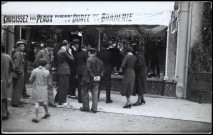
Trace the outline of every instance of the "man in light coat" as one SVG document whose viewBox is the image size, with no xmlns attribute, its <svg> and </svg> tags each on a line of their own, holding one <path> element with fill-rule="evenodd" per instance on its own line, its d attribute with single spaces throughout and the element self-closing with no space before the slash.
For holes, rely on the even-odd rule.
<svg viewBox="0 0 213 135">
<path fill-rule="evenodd" d="M 2 99 L 1 106 L 1 114 L 2 120 L 5 120 L 9 118 L 9 114 L 7 102 L 8 95 L 8 91 L 12 85 L 12 70 L 14 70 L 14 68 L 15 68 L 11 58 L 9 55 L 4 53 L 5 51 L 5 47 L 2 43 L 1 46 L 1 101 Z"/>
</svg>

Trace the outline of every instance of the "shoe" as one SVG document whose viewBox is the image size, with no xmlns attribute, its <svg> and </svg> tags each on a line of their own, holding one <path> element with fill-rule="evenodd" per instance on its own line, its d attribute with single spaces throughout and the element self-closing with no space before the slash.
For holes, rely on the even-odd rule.
<svg viewBox="0 0 213 135">
<path fill-rule="evenodd" d="M 85 112 L 89 112 L 91 110 L 87 109 L 86 109 L 82 107 L 80 107 L 80 110 Z"/>
<path fill-rule="evenodd" d="M 127 104 L 129 105 L 125 104 L 127 105 L 123 106 L 123 108 L 129 108 L 130 109 L 131 108 L 131 104 Z"/>
<path fill-rule="evenodd" d="M 77 102 L 82 103 L 82 101 L 79 101 Z"/>
<path fill-rule="evenodd" d="M 29 98 L 31 96 L 27 94 L 25 94 L 24 93 L 23 98 Z"/>
<path fill-rule="evenodd" d="M 97 113 L 97 111 L 94 111 L 91 107 L 91 111 L 94 113 Z"/>
<path fill-rule="evenodd" d="M 52 103 L 49 103 L 48 106 L 51 107 L 56 107 L 56 105 Z"/>
<path fill-rule="evenodd" d="M 32 122 L 37 123 L 40 121 L 38 120 L 34 118 L 33 117 Z"/>
<path fill-rule="evenodd" d="M 77 96 L 70 96 L 69 94 L 68 98 L 75 99 L 77 99 Z"/>
<path fill-rule="evenodd" d="M 139 106 L 143 104 L 141 103 L 139 103 L 137 102 L 131 105 L 135 106 Z"/>
<path fill-rule="evenodd" d="M 141 103 L 144 104 L 145 104 L 145 100 L 141 100 Z"/>
<path fill-rule="evenodd" d="M 2 116 L 2 120 L 6 120 L 10 117 L 7 116 Z"/>
<path fill-rule="evenodd" d="M 114 102 L 110 99 L 111 100 L 106 100 L 106 103 L 110 103 Z"/>
<path fill-rule="evenodd" d="M 49 114 L 46 114 L 41 118 L 46 119 L 48 117 L 52 116 L 48 113 Z"/>
</svg>

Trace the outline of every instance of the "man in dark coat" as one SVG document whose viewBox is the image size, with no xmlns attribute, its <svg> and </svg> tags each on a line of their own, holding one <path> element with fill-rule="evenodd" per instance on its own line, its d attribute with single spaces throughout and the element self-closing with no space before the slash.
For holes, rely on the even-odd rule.
<svg viewBox="0 0 213 135">
<path fill-rule="evenodd" d="M 99 82 L 101 78 L 104 74 L 103 62 L 97 57 L 96 56 L 96 49 L 92 48 L 91 47 L 88 51 L 89 58 L 87 59 L 86 68 L 83 77 L 81 85 L 82 87 L 81 92 L 83 107 L 80 108 L 81 111 L 86 111 L 87 113 L 90 109 L 89 108 L 89 95 L 88 91 L 89 89 L 91 90 L 92 98 L 92 106 L 91 110 L 94 114 L 95 113 L 97 112 L 98 100 L 98 92 Z"/>
<path fill-rule="evenodd" d="M 24 67 L 25 63 L 23 53 L 25 48 L 25 44 L 27 44 L 23 41 L 19 41 L 16 43 L 16 47 L 15 49 L 12 53 L 12 59 L 15 66 L 15 69 L 13 73 L 13 89 L 11 102 L 11 106 L 16 107 L 23 106 L 20 104 L 22 104 L 20 100 L 21 100 L 24 87 L 24 77 L 25 79 L 24 73 L 25 75 L 24 71 Z"/>
<path fill-rule="evenodd" d="M 57 93 L 55 97 L 55 102 L 58 102 L 60 106 L 61 105 L 66 104 L 67 97 L 67 93 L 69 88 L 69 82 L 70 72 L 70 68 L 69 63 L 73 62 L 74 60 L 74 58 L 71 52 L 71 50 L 69 50 L 69 45 L 67 40 L 64 40 L 62 43 L 62 47 L 60 49 L 57 53 L 57 57 L 58 63 L 57 72 L 59 79 L 59 88 L 57 89 Z"/>
<path fill-rule="evenodd" d="M 70 78 L 69 89 L 68 94 L 68 98 L 77 99 L 75 91 L 76 89 L 77 83 L 77 79 L 75 78 L 76 74 L 76 60 L 75 62 L 76 57 L 76 53 L 79 52 L 79 46 L 80 42 L 79 39 L 74 39 L 72 43 L 72 46 L 69 48 L 73 51 L 72 52 L 74 59 L 74 63 L 70 63 L 70 69 L 71 67 L 70 72 L 71 70 Z"/>
<path fill-rule="evenodd" d="M 110 96 L 111 86 L 111 80 L 112 66 L 113 56 L 112 58 L 112 53 L 107 49 L 108 45 L 105 41 L 102 46 L 103 48 L 97 55 L 97 57 L 101 59 L 104 65 L 104 72 L 105 70 L 103 78 L 101 79 L 101 83 L 100 83 L 98 95 L 99 95 L 98 97 L 100 97 L 100 91 L 101 87 L 101 85 L 102 87 L 104 83 L 106 87 L 106 103 L 111 103 L 112 101 Z"/>
<path fill-rule="evenodd" d="M 53 41 L 49 39 L 49 40 L 46 41 L 45 48 L 41 50 L 37 53 L 36 58 L 34 62 L 35 66 L 38 67 L 39 65 L 39 61 L 41 58 L 45 58 L 47 61 L 47 65 L 45 67 L 49 72 L 50 70 L 50 75 L 48 77 L 48 82 L 47 80 L 48 84 L 47 86 L 48 94 L 48 105 L 51 107 L 56 107 L 55 103 L 54 102 L 53 86 L 52 81 L 52 68 L 53 54 L 53 50 L 54 44 L 53 46 Z"/>
<path fill-rule="evenodd" d="M 84 72 L 86 68 L 86 62 L 88 57 L 87 48 L 85 45 L 81 45 L 81 51 L 76 53 L 75 57 L 76 69 L 78 84 L 78 102 L 81 103 L 82 103 L 81 92 L 81 86 L 80 86 Z"/>
</svg>

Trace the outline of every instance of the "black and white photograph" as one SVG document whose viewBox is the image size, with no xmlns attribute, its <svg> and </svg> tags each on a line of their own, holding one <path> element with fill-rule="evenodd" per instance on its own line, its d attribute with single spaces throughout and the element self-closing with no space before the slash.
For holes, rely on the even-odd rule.
<svg viewBox="0 0 213 135">
<path fill-rule="evenodd" d="M 1 1 L 1 134 L 7 134 L 212 134 L 212 1 Z"/>
</svg>

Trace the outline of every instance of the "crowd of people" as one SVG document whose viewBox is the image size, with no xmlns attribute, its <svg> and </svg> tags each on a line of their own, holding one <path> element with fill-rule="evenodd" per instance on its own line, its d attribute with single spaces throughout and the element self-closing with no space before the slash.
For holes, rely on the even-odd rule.
<svg viewBox="0 0 213 135">
<path fill-rule="evenodd" d="M 81 111 L 89 112 L 90 110 L 94 113 L 98 112 L 98 103 L 100 96 L 100 92 L 103 85 L 106 85 L 106 103 L 112 103 L 111 94 L 111 75 L 115 66 L 117 66 L 115 60 L 115 52 L 122 56 L 122 62 L 120 67 L 118 73 L 123 75 L 123 82 L 121 90 L 121 95 L 126 97 L 127 101 L 123 108 L 131 108 L 131 106 L 139 106 L 146 103 L 143 96 L 146 90 L 146 84 L 147 70 L 144 55 L 143 48 L 136 46 L 127 46 L 122 54 L 119 50 L 117 53 L 115 48 L 111 48 L 111 44 L 107 42 L 103 42 L 102 47 L 100 51 L 80 43 L 79 39 L 74 39 L 71 43 L 66 40 L 63 40 L 60 47 L 57 51 L 56 57 L 54 57 L 54 45 L 52 40 L 47 40 L 44 45 L 44 48 L 38 51 L 34 63 L 35 66 L 30 76 L 29 80 L 33 85 L 32 92 L 30 95 L 30 100 L 35 102 L 35 117 L 31 121 L 38 123 L 39 121 L 39 106 L 43 106 L 45 110 L 44 118 L 50 117 L 50 113 L 48 111 L 48 107 L 54 107 L 67 105 L 67 98 L 77 99 L 79 103 L 82 103 Z M 4 52 L 4 44 L 1 45 L 1 73 L 2 95 L 2 119 L 5 120 L 9 118 L 9 114 L 7 102 L 8 90 L 12 85 L 11 107 L 18 107 L 23 106 L 21 99 L 23 96 L 23 90 L 26 94 L 26 89 L 25 85 L 26 81 L 26 59 L 24 53 L 26 43 L 23 41 L 18 41 L 15 46 L 15 48 L 12 53 L 11 57 Z M 56 69 L 58 82 L 59 84 L 56 90 L 57 92 L 55 97 L 53 91 L 53 60 L 57 61 L 57 65 Z M 136 103 L 132 104 L 131 105 L 130 96 L 138 94 L 138 99 Z M 92 97 L 92 108 L 89 107 L 89 90 L 91 91 Z M 78 91 L 76 97 L 76 87 Z"/>
</svg>

